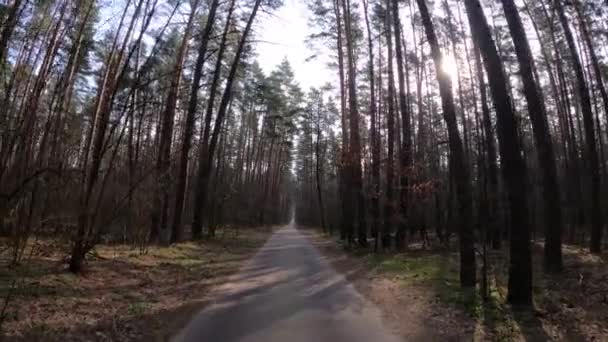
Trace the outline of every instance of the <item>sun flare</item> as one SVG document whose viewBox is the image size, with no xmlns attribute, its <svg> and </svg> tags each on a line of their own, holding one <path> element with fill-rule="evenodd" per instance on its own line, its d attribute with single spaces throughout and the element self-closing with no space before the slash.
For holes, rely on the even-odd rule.
<svg viewBox="0 0 608 342">
<path fill-rule="evenodd" d="M 441 68 L 442 72 L 446 73 L 452 80 L 456 77 L 458 73 L 458 69 L 455 58 L 451 55 L 445 55 L 442 57 Z"/>
</svg>

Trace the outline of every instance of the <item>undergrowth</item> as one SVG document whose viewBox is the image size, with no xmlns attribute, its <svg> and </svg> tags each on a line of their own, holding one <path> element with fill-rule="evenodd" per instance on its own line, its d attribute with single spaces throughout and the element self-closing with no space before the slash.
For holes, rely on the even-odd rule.
<svg viewBox="0 0 608 342">
<path fill-rule="evenodd" d="M 367 254 L 364 258 L 373 271 L 399 280 L 403 286 L 421 286 L 433 292 L 434 297 L 438 303 L 463 311 L 477 322 L 477 326 L 491 332 L 493 340 L 502 341 L 510 341 L 517 333 L 517 326 L 508 308 L 504 303 L 501 293 L 494 284 L 491 284 L 488 298 L 484 301 L 478 288 L 464 289 L 460 287 L 458 269 L 458 255 L 454 253 L 434 253 L 430 251 L 418 251 L 399 254 Z"/>
</svg>

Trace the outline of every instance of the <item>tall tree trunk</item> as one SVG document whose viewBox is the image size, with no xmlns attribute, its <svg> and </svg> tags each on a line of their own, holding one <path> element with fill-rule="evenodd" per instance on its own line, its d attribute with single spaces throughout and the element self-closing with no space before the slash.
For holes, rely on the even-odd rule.
<svg viewBox="0 0 608 342">
<path fill-rule="evenodd" d="M 95 242 L 96 236 L 93 231 L 97 211 L 104 188 L 103 184 L 107 178 L 106 176 L 100 187 L 97 204 L 94 208 L 91 208 L 91 199 L 101 172 L 101 163 L 106 150 L 107 139 L 106 134 L 110 122 L 109 118 L 112 111 L 118 86 L 125 76 L 131 59 L 141 43 L 144 33 L 149 25 L 154 14 L 158 0 L 154 1 L 150 11 L 143 17 L 142 28 L 134 43 L 128 46 L 135 23 L 142 10 L 144 0 L 140 0 L 137 4 L 122 42 L 121 46 L 116 54 L 111 54 L 108 63 L 101 89 L 98 96 L 93 117 L 97 119 L 90 132 L 91 136 L 90 143 L 83 152 L 84 156 L 83 164 L 85 169 L 83 175 L 77 227 L 77 231 L 74 237 L 69 268 L 72 272 L 80 272 L 85 255 Z M 123 14 L 123 19 L 127 11 L 129 3 L 126 4 Z M 87 160 L 90 153 L 91 164 L 87 167 Z M 114 45 L 117 41 L 119 30 L 116 35 Z M 109 135 L 111 137 L 114 126 Z"/>
<path fill-rule="evenodd" d="M 544 102 L 544 97 L 540 88 L 536 82 L 534 74 L 535 66 L 533 57 L 523 25 L 516 6 L 513 0 L 502 0 L 503 7 L 514 44 L 524 88 L 524 92 L 528 105 L 529 114 L 532 124 L 535 142 L 538 152 L 539 165 L 542 172 L 542 180 L 544 204 L 545 244 L 545 269 L 550 272 L 558 272 L 562 269 L 561 237 L 563 226 L 559 186 L 554 152 L 547 117 L 547 112 Z"/>
<path fill-rule="evenodd" d="M 357 233 L 358 243 L 360 247 L 367 247 L 367 229 L 365 221 L 365 203 L 362 182 L 361 155 L 361 146 L 359 128 L 359 117 L 356 82 L 356 67 L 354 45 L 354 36 L 351 22 L 352 18 L 350 10 L 350 0 L 342 0 L 342 5 L 344 14 L 345 32 L 345 37 L 347 53 L 348 81 L 348 101 L 350 116 L 349 129 L 350 127 L 350 142 L 348 158 L 348 164 L 351 171 L 351 180 L 350 184 L 352 195 L 354 202 L 354 215 L 357 219 Z"/>
<path fill-rule="evenodd" d="M 395 132 L 394 111 L 394 98 L 395 90 L 393 64 L 392 28 L 391 17 L 386 15 L 386 27 L 385 32 L 386 36 L 388 56 L 387 59 L 388 81 L 387 106 L 387 143 L 388 147 L 386 169 L 386 198 L 385 202 L 384 225 L 382 237 L 382 244 L 384 250 L 390 247 L 389 239 L 392 232 L 394 221 L 395 200 L 393 195 L 394 179 L 394 136 Z M 386 6 L 387 8 L 387 13 L 390 13 L 391 0 L 387 0 Z"/>
<path fill-rule="evenodd" d="M 348 185 L 350 181 L 350 170 L 347 165 L 348 154 L 350 142 L 349 143 L 347 116 L 346 109 L 346 103 L 344 65 L 343 36 L 343 28 L 341 8 L 341 0 L 333 0 L 333 7 L 336 20 L 337 41 L 336 44 L 338 59 L 338 67 L 340 94 L 340 113 L 341 123 L 342 149 L 340 155 L 339 178 L 339 185 L 342 214 L 340 233 L 342 239 L 349 238 L 352 234 L 348 233 L 352 228 L 352 219 L 351 214 L 353 200 L 349 193 Z M 347 241 L 350 245 L 351 240 Z"/>
<path fill-rule="evenodd" d="M 518 135 L 517 124 L 509 92 L 507 88 L 507 79 L 487 21 L 480 4 L 478 0 L 464 0 L 473 36 L 480 50 L 483 57 L 497 114 L 497 129 L 502 165 L 502 172 L 509 195 L 511 232 L 510 245 L 510 260 L 507 302 L 517 305 L 532 305 L 532 268 L 531 261 L 530 228 L 528 220 L 528 209 L 526 203 L 526 165 L 521 153 L 521 143 Z"/>
<path fill-rule="evenodd" d="M 371 199 L 371 211 L 372 217 L 371 228 L 372 236 L 374 239 L 374 249 L 377 250 L 378 246 L 378 237 L 380 226 L 380 209 L 379 205 L 380 187 L 380 167 L 379 163 L 380 155 L 380 147 L 377 129 L 377 113 L 375 93 L 376 93 L 375 83 L 374 60 L 373 45 L 368 12 L 368 0 L 363 0 L 364 12 L 364 16 L 366 25 L 369 60 L 368 65 L 369 70 L 370 102 L 370 115 L 371 121 L 370 126 L 370 134 L 372 158 L 371 165 L 372 190 Z"/>
<path fill-rule="evenodd" d="M 209 90 L 209 94 L 207 102 L 207 106 L 204 118 L 204 125 L 202 129 L 201 140 L 199 148 L 199 157 L 197 179 L 197 185 L 195 195 L 192 228 L 192 234 L 194 239 L 202 237 L 203 215 L 204 207 L 207 195 L 207 187 L 204 183 L 208 182 L 208 177 L 210 176 L 211 166 L 207 167 L 208 160 L 211 160 L 209 153 L 209 142 L 213 110 L 215 105 L 215 100 L 220 79 L 223 59 L 235 4 L 235 0 L 231 0 L 216 59 L 216 63 L 211 84 Z M 216 119 L 216 126 L 218 122 Z"/>
<path fill-rule="evenodd" d="M 497 156 L 494 135 L 494 131 L 489 108 L 486 87 L 480 53 L 476 43 L 474 43 L 474 53 L 476 68 L 476 72 L 479 84 L 483 127 L 485 134 L 484 139 L 484 143 L 486 150 L 486 162 L 488 182 L 487 184 L 488 210 L 488 226 L 489 238 L 492 248 L 496 250 L 500 249 L 501 243 L 501 235 L 497 217 L 498 213 L 498 200 L 499 196 L 498 181 L 498 175 Z"/>
<path fill-rule="evenodd" d="M 158 236 L 160 231 L 165 229 L 168 219 L 169 196 L 171 175 L 170 174 L 170 155 L 173 135 L 174 121 L 178 95 L 182 77 L 182 71 L 192 27 L 199 0 L 195 0 L 191 5 L 191 11 L 183 35 L 182 40 L 178 49 L 171 79 L 170 87 L 165 102 L 165 107 L 162 116 L 159 147 L 156 163 L 157 169 L 157 178 L 159 182 L 155 200 L 156 202 L 152 212 L 152 219 L 151 236 Z M 181 230 L 176 230 L 174 225 L 171 230 L 170 243 L 178 241 L 181 236 Z"/>
<path fill-rule="evenodd" d="M 321 159 L 325 157 L 324 153 L 321 153 L 320 141 L 322 138 L 320 123 L 317 123 L 317 134 L 315 146 L 315 156 L 316 164 L 315 168 L 316 186 L 318 203 L 321 225 L 323 232 L 327 231 L 325 216 L 325 212 L 323 199 L 322 178 L 322 163 Z"/>
<path fill-rule="evenodd" d="M 470 134 L 469 123 L 467 119 L 466 110 L 462 88 L 461 76 L 460 59 L 457 49 L 457 30 L 452 19 L 452 12 L 447 0 L 443 0 L 443 4 L 444 10 L 447 16 L 447 22 L 449 29 L 449 37 L 455 65 L 456 69 L 456 87 L 458 95 L 459 107 L 463 130 L 463 143 L 465 162 L 468 166 L 470 161 L 471 145 L 469 140 L 470 138 Z"/>
<path fill-rule="evenodd" d="M 192 78 L 192 82 L 190 92 L 190 97 L 187 109 L 181 147 L 175 197 L 175 206 L 173 214 L 173 218 L 172 231 L 182 231 L 182 219 L 186 194 L 185 192 L 188 175 L 188 165 L 189 155 L 192 144 L 192 137 L 194 133 L 195 117 L 197 108 L 200 83 L 203 73 L 203 67 L 207 57 L 207 48 L 209 40 L 211 36 L 217 10 L 219 4 L 219 0 L 212 0 L 206 22 L 201 35 L 201 42 L 197 54 L 197 58 Z"/>
<path fill-rule="evenodd" d="M 458 224 L 460 237 L 460 282 L 462 287 L 474 287 L 476 283 L 476 270 L 474 244 L 474 235 L 472 213 L 472 193 L 470 181 L 470 175 L 468 170 L 461 138 L 459 134 L 452 90 L 452 83 L 450 77 L 441 69 L 442 57 L 437 39 L 428 9 L 425 0 L 417 0 L 418 5 L 434 62 L 442 103 L 443 116 L 447 126 L 450 152 L 450 172 L 456 184 L 456 193 L 460 216 L 460 220 Z"/>
<path fill-rule="evenodd" d="M 232 98 L 232 88 L 236 75 L 237 70 L 240 65 L 242 54 L 253 23 L 260 6 L 261 0 L 256 0 L 253 8 L 241 37 L 235 51 L 235 55 L 230 68 L 225 87 L 218 109 L 218 111 L 212 132 L 210 138 L 209 146 L 205 159 L 200 161 L 199 168 L 197 191 L 194 207 L 194 217 L 192 226 L 193 230 L 193 237 L 201 236 L 202 230 L 202 210 L 205 205 L 210 174 L 213 162 L 214 154 L 217 146 L 222 124 L 228 110 L 228 106 Z M 223 36 L 227 35 L 228 22 Z"/>
<path fill-rule="evenodd" d="M 585 78 L 583 69 L 574 39 L 573 35 L 568 23 L 561 0 L 554 0 L 554 4 L 558 14 L 570 52 L 571 63 L 575 73 L 576 78 L 577 90 L 582 112 L 585 136 L 585 148 L 588 165 L 587 165 L 591 195 L 591 232 L 590 249 L 592 253 L 600 253 L 602 242 L 602 217 L 600 203 L 600 191 L 601 184 L 600 180 L 599 165 L 593 115 L 589 90 Z"/>
<path fill-rule="evenodd" d="M 395 55 L 397 64 L 399 109 L 401 115 L 402 141 L 400 153 L 400 177 L 401 181 L 400 198 L 402 219 L 398 227 L 396 238 L 396 245 L 398 249 L 403 248 L 405 243 L 405 233 L 409 207 L 408 202 L 409 173 L 411 173 L 412 159 L 412 134 L 410 117 L 407 105 L 404 65 L 404 59 L 401 42 L 401 23 L 399 15 L 399 5 L 398 0 L 393 0 L 391 11 L 394 29 L 395 45 Z"/>
<path fill-rule="evenodd" d="M 575 0 L 574 5 L 579 21 L 579 25 L 582 37 L 587 47 L 589 54 L 591 67 L 592 67 L 596 82 L 596 86 L 599 91 L 602 100 L 604 112 L 604 124 L 608 126 L 608 92 L 602 76 L 602 72 L 594 44 L 586 21 L 581 9 L 582 4 L 579 0 Z M 591 243 L 594 249 L 598 252 L 601 250 L 602 232 L 604 224 L 601 214 L 599 214 L 600 223 L 594 223 L 593 225 L 591 237 Z M 596 109 L 596 125 L 598 132 L 598 142 L 600 146 L 600 157 L 602 169 L 605 177 L 605 161 L 603 153 L 603 149 L 601 127 L 598 111 Z M 593 216 L 597 214 L 594 210 L 592 213 L 592 222 L 597 219 Z M 601 199 L 596 200 L 601 203 Z"/>
</svg>

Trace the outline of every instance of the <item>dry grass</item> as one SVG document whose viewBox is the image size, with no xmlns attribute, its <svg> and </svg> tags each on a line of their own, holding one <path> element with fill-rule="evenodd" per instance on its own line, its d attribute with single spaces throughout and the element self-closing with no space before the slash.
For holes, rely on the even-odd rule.
<svg viewBox="0 0 608 342">
<path fill-rule="evenodd" d="M 420 246 L 412 245 L 407 253 L 395 254 L 374 254 L 359 249 L 348 253 L 334 240 L 312 230 L 308 230 L 311 239 L 332 265 L 350 281 L 361 294 L 378 307 L 382 311 L 384 324 L 407 341 L 470 341 L 475 329 L 475 321 L 461 309 L 443 302 L 447 300 L 461 301 L 461 297 L 455 298 L 453 290 L 457 285 L 457 266 L 450 257 L 445 258 L 431 251 L 420 250 Z"/>
<path fill-rule="evenodd" d="M 65 271 L 63 248 L 52 241 L 39 241 L 31 259 L 22 265 L 11 269 L 4 267 L 0 270 L 0 291 L 2 298 L 17 279 L 3 328 L 5 337 L 13 340 L 38 341 L 109 341 L 164 340 L 185 324 L 192 315 L 203 306 L 208 299 L 206 293 L 209 288 L 224 281 L 227 276 L 238 270 L 239 265 L 253 253 L 269 236 L 271 229 L 240 229 L 238 236 L 234 230 L 224 234 L 220 232 L 218 239 L 213 241 L 179 243 L 169 247 L 151 246 L 147 254 L 140 254 L 137 249 L 123 245 L 99 245 L 88 259 L 85 274 L 76 276 Z"/>
<path fill-rule="evenodd" d="M 592 255 L 585 249 L 573 246 L 564 246 L 565 271 L 556 275 L 546 275 L 542 269 L 542 244 L 535 244 L 533 259 L 535 304 L 533 310 L 514 310 L 505 303 L 508 268 L 508 250 L 505 248 L 490 254 L 493 270 L 491 278 L 492 291 L 488 303 L 484 304 L 477 293 L 461 290 L 458 284 L 458 253 L 442 251 L 423 250 L 417 245 L 410 245 L 407 253 L 374 255 L 366 251 L 345 252 L 335 243 L 331 242 L 320 245 L 336 268 L 347 274 L 352 273 L 358 275 L 351 280 L 359 291 L 381 308 L 389 325 L 395 327 L 403 336 L 410 337 L 412 332 L 420 334 L 417 340 L 516 341 L 608 341 L 608 254 Z M 328 241 L 319 234 L 315 234 L 317 239 Z"/>
<path fill-rule="evenodd" d="M 554 275 L 544 273 L 542 269 L 542 244 L 538 243 L 534 245 L 533 255 L 535 308 L 533 312 L 520 314 L 515 317 L 522 337 L 526 339 L 565 341 L 608 341 L 608 254 L 597 255 L 590 254 L 587 248 L 582 248 L 577 246 L 565 245 L 563 251 L 565 269 L 562 273 Z M 505 293 L 507 281 L 505 276 L 507 268 L 506 262 L 507 258 L 503 256 L 502 273 L 503 277 L 499 281 Z"/>
</svg>

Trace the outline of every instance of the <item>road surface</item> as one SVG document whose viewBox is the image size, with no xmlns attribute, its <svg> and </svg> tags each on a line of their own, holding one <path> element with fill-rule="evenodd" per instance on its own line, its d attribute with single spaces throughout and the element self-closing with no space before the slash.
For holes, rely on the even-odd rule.
<svg viewBox="0 0 608 342">
<path fill-rule="evenodd" d="M 346 279 L 335 270 L 306 237 L 291 224 L 275 232 L 266 243 L 226 284 L 218 288 L 212 294 L 214 301 L 194 317 L 188 325 L 172 340 L 176 342 L 360 342 L 396 342 L 401 340 L 383 326 L 379 309 L 364 299 Z"/>
</svg>

